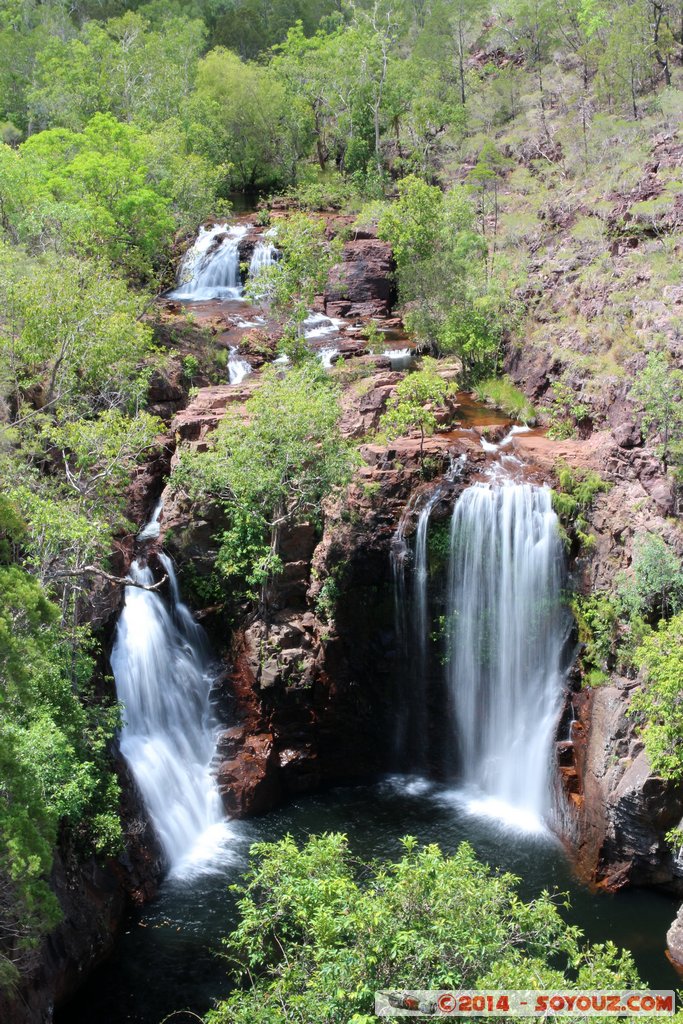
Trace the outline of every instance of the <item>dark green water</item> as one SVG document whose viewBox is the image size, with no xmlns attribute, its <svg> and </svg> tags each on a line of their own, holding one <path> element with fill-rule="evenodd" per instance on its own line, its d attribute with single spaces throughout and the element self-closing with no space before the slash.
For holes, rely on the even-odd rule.
<svg viewBox="0 0 683 1024">
<path fill-rule="evenodd" d="M 202 1015 L 228 988 L 225 968 L 215 952 L 234 921 L 234 897 L 226 890 L 246 866 L 249 845 L 254 841 L 275 839 L 288 832 L 300 840 L 309 834 L 324 831 L 344 831 L 355 852 L 366 857 L 400 857 L 399 837 L 412 833 L 422 842 L 435 842 L 449 852 L 466 838 L 487 863 L 519 874 L 522 894 L 530 898 L 545 888 L 569 892 L 571 908 L 564 913 L 594 941 L 609 939 L 633 952 L 643 978 L 654 988 L 676 988 L 680 981 L 664 955 L 665 935 L 678 906 L 676 901 L 649 891 L 635 890 L 612 896 L 591 893 L 576 883 L 560 845 L 549 838 L 502 830 L 491 820 L 469 817 L 455 793 L 414 778 L 392 777 L 373 785 L 342 788 L 301 800 L 254 821 L 234 823 L 226 864 L 219 873 L 202 875 L 189 882 L 167 880 L 155 902 L 130 921 L 113 957 L 97 971 L 77 998 L 56 1015 L 56 1024 L 157 1024 L 174 1010 L 189 1009 Z M 173 1024 L 184 1024 L 191 1019 L 186 1013 L 173 1016 Z"/>
</svg>

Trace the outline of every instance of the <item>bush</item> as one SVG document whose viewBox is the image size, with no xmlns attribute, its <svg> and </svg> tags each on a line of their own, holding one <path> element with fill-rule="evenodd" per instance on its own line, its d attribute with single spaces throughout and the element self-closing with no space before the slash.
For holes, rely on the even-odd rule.
<svg viewBox="0 0 683 1024">
<path fill-rule="evenodd" d="M 646 637 L 635 652 L 635 664 L 646 671 L 646 679 L 643 688 L 635 692 L 628 710 L 629 715 L 639 718 L 645 747 L 653 771 L 668 779 L 679 781 L 683 776 L 683 614 L 679 614 L 668 622 L 661 622 L 657 631 Z"/>
<path fill-rule="evenodd" d="M 516 387 L 508 376 L 500 378 L 489 378 L 475 385 L 474 392 L 479 400 L 495 406 L 515 419 L 524 423 L 533 425 L 536 420 L 536 414 L 534 408 L 524 394 Z"/>
<path fill-rule="evenodd" d="M 633 987 L 638 979 L 630 954 L 618 951 L 612 944 L 583 947 L 579 930 L 564 923 L 553 898 L 546 892 L 526 903 L 519 897 L 517 877 L 496 873 L 478 861 L 471 847 L 464 842 L 451 857 L 434 845 L 421 848 L 413 837 L 403 839 L 403 855 L 398 862 L 365 864 L 354 859 L 342 834 L 312 835 L 301 849 L 290 836 L 276 843 L 254 845 L 239 907 L 241 922 L 224 944 L 238 981 L 243 985 L 207 1016 L 207 1024 L 282 1024 L 288 1021 L 327 1024 L 332 1021 L 372 1024 L 375 992 L 396 987 L 422 989 L 460 988 Z"/>
<path fill-rule="evenodd" d="M 620 601 L 630 616 L 640 616 L 655 622 L 662 618 L 667 618 L 683 609 L 683 572 L 680 559 L 661 537 L 653 534 L 636 536 L 630 575 L 622 574 L 617 582 Z"/>
<path fill-rule="evenodd" d="M 565 544 L 570 544 L 573 536 L 585 547 L 590 547 L 594 540 L 589 533 L 590 526 L 587 515 L 597 494 L 609 490 L 612 485 L 592 470 L 571 467 L 561 462 L 556 468 L 558 487 L 553 492 L 553 506 L 564 532 Z"/>
</svg>

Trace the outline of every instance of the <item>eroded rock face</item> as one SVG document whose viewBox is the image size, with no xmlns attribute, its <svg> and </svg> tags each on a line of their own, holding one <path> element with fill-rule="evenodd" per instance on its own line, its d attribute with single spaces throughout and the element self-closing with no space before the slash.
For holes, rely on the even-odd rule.
<svg viewBox="0 0 683 1024">
<path fill-rule="evenodd" d="M 683 813 L 683 786 L 673 786 L 653 774 L 634 724 L 626 714 L 630 692 L 635 685 L 633 681 L 622 680 L 620 686 L 605 686 L 594 691 L 580 709 L 575 735 L 584 733 L 585 739 L 579 742 L 579 762 L 583 796 L 576 804 L 576 838 L 579 867 L 590 881 L 612 891 L 628 885 L 658 886 L 683 895 L 683 866 L 679 866 L 664 839 L 665 833 L 679 822 Z"/>
<path fill-rule="evenodd" d="M 683 905 L 679 910 L 666 936 L 668 954 L 674 965 L 683 971 Z"/>
<path fill-rule="evenodd" d="M 385 317 L 389 315 L 395 298 L 395 284 L 393 278 L 395 268 L 390 245 L 375 238 L 357 238 L 345 243 L 341 263 L 332 268 L 324 296 L 324 307 L 326 315 L 334 317 Z"/>
</svg>

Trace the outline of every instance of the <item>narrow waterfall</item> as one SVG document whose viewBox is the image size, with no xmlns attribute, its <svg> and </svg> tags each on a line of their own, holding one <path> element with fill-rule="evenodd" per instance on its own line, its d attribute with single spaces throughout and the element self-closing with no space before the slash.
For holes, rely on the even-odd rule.
<svg viewBox="0 0 683 1024">
<path fill-rule="evenodd" d="M 428 552 L 427 545 L 429 521 L 433 510 L 441 495 L 441 489 L 437 488 L 428 498 L 419 514 L 416 529 L 413 580 L 414 632 L 414 645 L 416 666 L 419 686 L 423 689 L 427 665 L 427 645 L 429 628 L 428 609 Z"/>
<path fill-rule="evenodd" d="M 459 774 L 466 788 L 480 795 L 478 809 L 527 828 L 538 828 L 552 808 L 552 747 L 562 700 L 564 648 L 569 634 L 569 615 L 561 600 L 564 571 L 563 553 L 549 489 L 510 483 L 501 485 L 477 484 L 462 492 L 452 515 L 449 584 L 450 656 L 448 679 L 453 716 L 452 728 L 460 755 Z"/>
<path fill-rule="evenodd" d="M 210 768 L 215 745 L 216 723 L 209 700 L 211 681 L 204 633 L 182 601 L 170 558 L 159 556 L 169 577 L 172 601 L 169 607 L 157 591 L 149 591 L 133 586 L 126 587 L 124 607 L 119 618 L 111 660 L 118 698 L 124 706 L 120 746 L 142 795 L 172 872 L 180 876 L 206 864 L 216 855 L 226 834 L 220 799 Z M 134 562 L 129 573 L 134 581 L 148 585 L 155 582 L 151 570 Z"/>
<path fill-rule="evenodd" d="M 229 384 L 238 385 L 251 373 L 253 368 L 249 362 L 239 357 L 237 346 L 230 346 L 228 365 Z"/>
<path fill-rule="evenodd" d="M 182 259 L 179 270 L 177 288 L 168 294 L 169 298 L 185 301 L 198 301 L 216 299 L 239 299 L 243 292 L 240 275 L 239 242 L 247 233 L 248 225 L 237 225 L 230 227 L 225 223 L 208 228 L 202 227 L 195 242 Z"/>
<path fill-rule="evenodd" d="M 250 261 L 249 270 L 249 278 L 253 279 L 259 276 L 264 270 L 275 262 L 277 254 L 277 250 L 274 244 L 269 241 L 259 240 L 256 244 Z"/>
</svg>

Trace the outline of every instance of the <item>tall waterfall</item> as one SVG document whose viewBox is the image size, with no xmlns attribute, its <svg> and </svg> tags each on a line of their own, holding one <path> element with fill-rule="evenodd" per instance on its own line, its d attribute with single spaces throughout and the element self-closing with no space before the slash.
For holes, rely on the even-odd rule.
<svg viewBox="0 0 683 1024">
<path fill-rule="evenodd" d="M 184 256 L 179 268 L 177 289 L 169 293 L 168 297 L 184 301 L 197 301 L 215 299 L 240 299 L 243 290 L 240 275 L 239 242 L 247 233 L 248 225 L 237 225 L 230 227 L 225 223 L 208 228 L 202 227 L 194 244 Z"/>
<path fill-rule="evenodd" d="M 221 803 L 210 768 L 215 746 L 216 723 L 209 700 L 211 681 L 204 633 L 181 600 L 171 560 L 160 556 L 170 581 L 172 603 L 169 607 L 158 592 L 127 586 L 124 606 L 119 619 L 111 659 L 118 697 L 124 706 L 120 747 L 138 785 L 172 872 L 181 875 L 210 860 L 225 836 Z M 129 573 L 134 581 L 149 585 L 155 581 L 151 570 L 134 562 Z"/>
<path fill-rule="evenodd" d="M 538 827 L 551 809 L 552 746 L 562 699 L 563 675 L 563 651 L 569 632 L 569 615 L 561 600 L 564 569 L 562 549 L 549 489 L 509 483 L 500 486 L 477 484 L 462 492 L 452 515 L 449 583 L 450 661 L 448 670 L 454 729 L 460 754 L 459 772 L 465 786 L 480 795 L 479 809 L 529 828 Z"/>
</svg>

